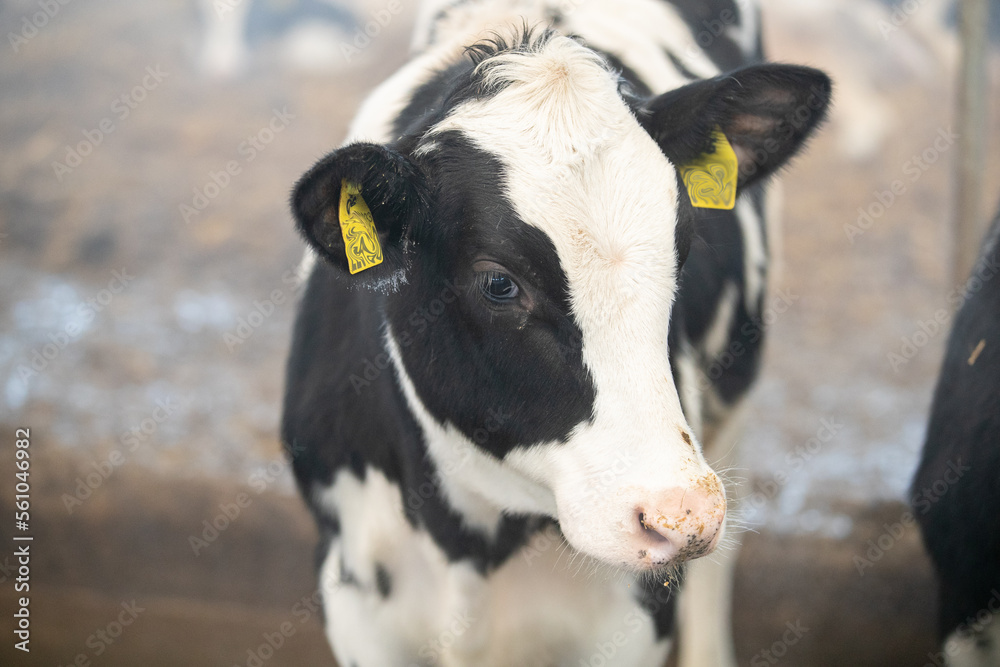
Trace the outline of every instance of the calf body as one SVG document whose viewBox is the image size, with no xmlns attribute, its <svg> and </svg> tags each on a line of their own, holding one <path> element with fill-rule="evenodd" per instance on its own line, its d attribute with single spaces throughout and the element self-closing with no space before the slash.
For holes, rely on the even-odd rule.
<svg viewBox="0 0 1000 667">
<path fill-rule="evenodd" d="M 922 459 L 913 482 L 913 507 L 939 578 L 939 626 L 949 666 L 974 667 L 1000 664 L 1000 215 L 985 240 L 981 256 L 962 292 L 955 294 L 962 304 L 954 323 L 934 397 Z"/>
<path fill-rule="evenodd" d="M 422 52 L 374 92 L 362 108 L 346 145 L 318 163 L 297 185 L 292 204 L 299 227 L 317 255 L 299 315 L 288 370 L 283 433 L 301 489 L 321 528 L 320 569 L 328 636 L 342 665 L 499 665 L 658 664 L 669 652 L 682 562 L 710 553 L 722 537 L 727 502 L 723 485 L 704 459 L 699 434 L 720 422 L 751 383 L 759 356 L 767 255 L 763 192 L 756 185 L 788 159 L 822 117 L 829 97 L 829 80 L 814 69 L 760 65 L 719 77 L 718 72 L 757 60 L 756 18 L 727 3 L 600 2 L 483 2 L 441 3 L 426 10 L 417 42 Z M 735 158 L 729 186 L 741 195 L 733 211 L 696 209 L 677 168 L 724 152 L 717 133 L 728 136 Z M 699 14 L 708 8 L 731 19 L 707 52 L 698 47 Z M 362 203 L 370 209 L 374 233 L 363 241 L 340 229 L 344 214 Z M 358 273 L 346 254 L 360 247 L 372 266 Z M 732 362 L 712 363 L 727 350 Z"/>
</svg>

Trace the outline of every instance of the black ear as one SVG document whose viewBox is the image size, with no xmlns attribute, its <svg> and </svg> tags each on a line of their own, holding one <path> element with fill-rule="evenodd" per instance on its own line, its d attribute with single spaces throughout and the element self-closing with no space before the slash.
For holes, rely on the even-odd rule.
<svg viewBox="0 0 1000 667">
<path fill-rule="evenodd" d="M 427 217 L 428 199 L 424 177 L 417 166 L 404 156 L 378 144 L 356 143 L 339 149 L 323 158 L 299 180 L 293 192 L 291 206 L 300 232 L 321 257 L 343 271 L 355 284 L 383 287 L 397 285 L 404 278 L 408 266 L 410 240 L 414 227 Z M 379 264 L 350 275 L 351 269 L 340 224 L 340 205 L 344 180 L 360 187 L 361 198 L 370 210 L 383 259 Z"/>
<path fill-rule="evenodd" d="M 714 78 L 693 83 L 650 100 L 638 111 L 640 122 L 659 145 L 666 156 L 677 166 L 688 164 L 714 148 L 712 133 L 715 126 L 720 127 L 735 151 L 739 167 L 738 187 L 745 187 L 771 174 L 793 156 L 813 130 L 825 118 L 831 97 L 831 81 L 824 72 L 806 67 L 768 64 L 748 67 Z"/>
</svg>

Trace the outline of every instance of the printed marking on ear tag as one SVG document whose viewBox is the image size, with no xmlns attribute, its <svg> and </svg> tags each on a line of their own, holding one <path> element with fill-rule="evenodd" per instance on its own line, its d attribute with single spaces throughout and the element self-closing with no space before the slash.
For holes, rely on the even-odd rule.
<svg viewBox="0 0 1000 667">
<path fill-rule="evenodd" d="M 729 210 L 735 207 L 738 172 L 738 165 L 735 152 L 721 129 L 716 126 L 712 136 L 715 143 L 714 153 L 705 153 L 691 163 L 681 166 L 679 170 L 694 207 Z"/>
<path fill-rule="evenodd" d="M 351 275 L 382 263 L 383 255 L 371 212 L 361 194 L 359 185 L 344 179 L 342 183 L 342 189 L 340 201 L 339 220 L 345 246 L 345 251 Z"/>
</svg>

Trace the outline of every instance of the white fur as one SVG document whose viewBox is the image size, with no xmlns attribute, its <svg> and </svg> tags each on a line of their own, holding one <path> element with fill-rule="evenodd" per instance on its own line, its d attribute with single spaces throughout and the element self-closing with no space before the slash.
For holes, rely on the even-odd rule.
<svg viewBox="0 0 1000 667">
<path fill-rule="evenodd" d="M 732 589 L 738 550 L 718 551 L 711 556 L 693 561 L 688 566 L 679 603 L 679 631 L 680 649 L 677 663 L 683 667 L 723 667 L 737 664 L 732 641 L 732 621 Z"/>
<path fill-rule="evenodd" d="M 994 613 L 989 615 L 986 622 L 979 632 L 971 632 L 965 633 L 955 632 L 946 639 L 944 646 L 944 651 L 948 667 L 995 667 L 1000 664 L 1000 614 Z"/>
<path fill-rule="evenodd" d="M 682 350 L 676 361 L 685 392 L 683 413 L 667 357 L 669 313 L 676 286 L 673 240 L 677 197 L 674 169 L 619 99 L 615 82 L 597 57 L 568 39 L 556 38 L 539 55 L 510 54 L 487 64 L 491 77 L 515 80 L 492 99 L 464 104 L 436 130 L 459 130 L 484 150 L 494 153 L 507 167 L 510 199 L 522 219 L 544 231 L 553 240 L 570 284 L 573 313 L 583 332 L 583 356 L 597 387 L 595 422 L 578 427 L 568 442 L 516 449 L 501 461 L 483 452 L 453 427 L 437 423 L 423 406 L 407 375 L 391 331 L 387 332 L 388 346 L 407 401 L 425 435 L 447 499 L 462 513 L 468 526 L 493 535 L 503 510 L 558 516 L 574 545 L 609 561 L 631 557 L 621 550 L 637 500 L 652 490 L 687 485 L 711 475 L 697 442 L 684 444 L 680 431 L 700 435 L 703 377 L 690 350 Z M 553 664 L 590 664 L 599 643 L 639 618 L 627 576 L 619 583 L 573 578 L 573 571 L 589 560 L 561 542 L 536 556 L 530 544 L 485 580 L 465 565 L 448 565 L 429 537 L 402 520 L 399 490 L 371 469 L 365 484 L 342 472 L 323 497 L 345 525 L 345 542 L 335 540 L 322 570 L 336 575 L 343 543 L 351 545 L 345 560 L 365 586 L 339 588 L 328 603 L 328 633 L 341 661 L 363 654 L 375 664 L 399 664 L 400 655 L 441 636 L 455 615 L 472 609 L 480 620 L 438 661 L 443 665 Z M 595 0 L 472 1 L 439 15 L 453 0 L 426 1 L 414 45 L 424 52 L 381 85 L 363 105 L 347 139 L 391 142 L 392 121 L 416 89 L 441 66 L 460 57 L 461 49 L 499 27 L 541 23 L 552 6 L 564 10 L 565 29 L 614 54 L 658 93 L 687 82 L 662 51 L 667 45 L 689 70 L 706 77 L 718 73 L 674 10 L 659 0 L 624 0 L 613 7 Z M 634 636 L 608 665 L 661 665 L 670 646 L 654 642 L 649 622 L 636 623 Z M 767 258 L 756 214 L 746 218 L 747 202 L 738 206 L 747 239 L 748 292 L 759 295 L 764 277 L 755 272 Z M 694 613 L 718 642 L 727 643 L 728 623 L 705 611 L 728 596 L 726 577 L 704 593 L 693 590 Z M 374 561 L 386 564 L 402 597 L 381 609 L 374 589 Z M 746 51 L 756 30 L 756 2 L 752 11 L 743 11 L 737 40 Z M 684 665 L 729 663 L 727 649 L 711 658 L 687 651 Z M 418 151 L 433 146 L 432 136 Z"/>
<path fill-rule="evenodd" d="M 221 17 L 215 7 L 215 3 L 207 0 L 199 0 L 198 6 L 204 26 L 204 32 L 199 61 L 199 66 L 207 75 L 219 78 L 227 78 L 237 74 L 245 68 L 249 56 L 243 35 L 247 16 L 250 8 L 250 2 L 235 3 L 232 7 L 226 4 L 226 10 Z"/>
<path fill-rule="evenodd" d="M 746 56 L 751 58 L 756 52 L 760 32 L 759 19 L 759 6 L 757 0 L 736 0 L 739 16 L 739 23 L 729 27 L 727 31 L 731 39 L 735 41 Z"/>
<path fill-rule="evenodd" d="M 713 320 L 704 338 L 702 346 L 708 360 L 715 360 L 726 351 L 730 338 L 730 331 L 733 324 L 740 295 L 737 285 L 731 282 L 726 282 L 723 287 L 718 300 Z"/>
<path fill-rule="evenodd" d="M 673 6 L 661 0 L 616 0 L 613 11 L 609 12 L 607 3 L 602 0 L 574 0 L 565 17 L 566 32 L 585 35 L 589 45 L 615 55 L 653 90 L 659 92 L 673 89 L 690 82 L 663 53 L 668 51 L 678 58 L 687 70 L 701 78 L 709 78 L 719 74 L 719 70 L 698 45 L 690 29 Z"/>
<path fill-rule="evenodd" d="M 757 212 L 751 200 L 742 197 L 736 204 L 736 213 L 742 232 L 744 252 L 743 256 L 744 264 L 744 301 L 747 311 L 751 314 L 757 314 L 759 300 L 763 295 L 766 278 L 768 259 L 764 238 L 764 224 Z"/>
<path fill-rule="evenodd" d="M 410 61 L 382 83 L 365 99 L 348 131 L 345 144 L 360 141 L 370 141 L 380 143 L 386 143 L 393 140 L 393 122 L 397 118 L 418 88 L 435 74 L 436 70 L 454 59 L 455 51 L 445 49 L 428 52 Z"/>
<path fill-rule="evenodd" d="M 693 561 L 689 564 L 680 598 L 678 635 L 680 646 L 678 664 L 682 667 L 702 667 L 706 665 L 721 667 L 733 667 L 737 665 L 732 639 L 733 584 L 741 543 L 739 531 L 727 531 L 725 542 L 710 556 Z M 732 471 L 738 463 L 737 439 L 748 412 L 746 401 L 741 401 L 728 415 L 720 430 L 716 428 L 704 440 L 706 454 L 714 468 Z M 739 516 L 739 503 L 746 494 L 746 488 L 738 484 L 727 488 L 730 511 L 727 517 L 727 524 L 732 524 L 734 516 Z"/>
<path fill-rule="evenodd" d="M 317 493 L 320 506 L 340 519 L 341 533 L 333 542 L 321 568 L 327 636 L 341 664 L 350 665 L 353 660 L 362 665 L 404 665 L 413 648 L 438 632 L 436 620 L 446 615 L 439 591 L 440 583 L 448 577 L 448 562 L 427 532 L 414 530 L 406 521 L 398 488 L 376 470 L 368 469 L 365 482 L 361 482 L 348 470 L 338 471 L 332 486 Z M 391 574 L 393 582 L 393 604 L 383 604 L 376 589 L 375 563 L 382 564 Z M 359 586 L 339 584 L 342 563 L 359 582 Z"/>
<path fill-rule="evenodd" d="M 703 387 L 708 387 L 708 380 L 698 364 L 696 355 L 689 341 L 682 339 L 679 351 L 675 360 L 677 374 L 680 380 L 680 397 L 684 412 L 695 435 L 702 442 L 707 442 L 704 436 L 704 418 L 702 406 Z"/>
<path fill-rule="evenodd" d="M 469 102 L 458 108 L 432 132 L 460 131 L 481 149 L 497 156 L 506 169 L 506 195 L 522 220 L 544 231 L 554 244 L 568 280 L 573 315 L 582 330 L 583 358 L 597 388 L 593 424 L 581 425 L 566 443 L 519 448 L 504 461 L 526 478 L 555 494 L 561 526 L 573 546 L 609 561 L 632 562 L 636 552 L 622 536 L 640 531 L 633 517 L 635 508 L 655 503 L 654 494 L 674 487 L 692 488 L 705 478 L 715 478 L 695 444 L 687 445 L 680 434 L 693 432 L 683 414 L 671 374 L 667 346 L 670 311 L 676 288 L 674 234 L 678 196 L 674 168 L 617 95 L 616 81 L 593 53 L 568 38 L 556 37 L 536 53 L 509 53 L 487 61 L 486 80 L 509 84 L 491 98 Z M 631 461 L 604 494 L 593 494 L 587 480 L 614 467 L 623 454 Z M 479 478 L 467 485 L 481 491 Z"/>
<path fill-rule="evenodd" d="M 389 327 L 386 334 L 387 347 L 409 408 L 423 431 L 430 455 L 438 470 L 441 486 L 449 502 L 458 509 L 469 526 L 481 530 L 490 536 L 495 535 L 502 512 L 556 516 L 556 503 L 551 490 L 511 469 L 478 447 L 454 427 L 438 423 L 424 406 L 405 370 L 398 344 Z"/>
<path fill-rule="evenodd" d="M 720 72 L 698 46 L 690 30 L 674 7 L 661 0 L 616 0 L 611 12 L 605 0 L 516 0 L 512 2 L 474 1 L 457 4 L 452 0 L 432 0 L 424 3 L 418 18 L 413 48 L 420 50 L 430 47 L 438 49 L 456 42 L 467 44 L 489 36 L 498 26 L 519 25 L 523 22 L 530 26 L 543 23 L 552 12 L 558 12 L 563 18 L 563 32 L 583 35 L 592 46 L 614 54 L 627 66 L 634 71 L 655 91 L 665 91 L 689 82 L 664 55 L 664 49 L 669 49 L 688 70 L 701 77 L 712 77 Z"/>
<path fill-rule="evenodd" d="M 321 567 L 327 634 L 340 664 L 366 667 L 393 666 L 499 667 L 591 664 L 591 658 L 612 646 L 615 654 L 603 664 L 640 667 L 663 663 L 670 646 L 668 641 L 656 642 L 653 627 L 635 599 L 632 579 L 599 581 L 577 576 L 578 565 L 566 556 L 566 546 L 553 531 L 539 535 L 485 579 L 467 563 L 450 563 L 425 531 L 412 528 L 404 516 L 399 488 L 370 467 L 363 482 L 346 469 L 338 473 L 332 486 L 317 493 L 323 507 L 340 517 L 342 537 L 333 541 Z M 375 587 L 375 563 L 385 567 L 393 581 L 389 598 L 383 601 Z M 341 559 L 361 585 L 339 584 Z"/>
</svg>

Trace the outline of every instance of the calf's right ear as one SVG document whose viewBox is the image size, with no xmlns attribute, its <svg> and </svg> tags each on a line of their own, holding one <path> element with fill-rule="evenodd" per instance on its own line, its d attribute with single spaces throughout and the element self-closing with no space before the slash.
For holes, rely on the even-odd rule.
<svg viewBox="0 0 1000 667">
<path fill-rule="evenodd" d="M 301 178 L 294 188 L 291 204 L 299 231 L 324 260 L 341 270 L 356 284 L 368 287 L 391 288 L 404 281 L 411 253 L 411 239 L 414 228 L 427 218 L 429 207 L 425 180 L 418 167 L 407 158 L 383 146 L 370 143 L 354 143 L 334 151 L 321 160 Z"/>
</svg>

